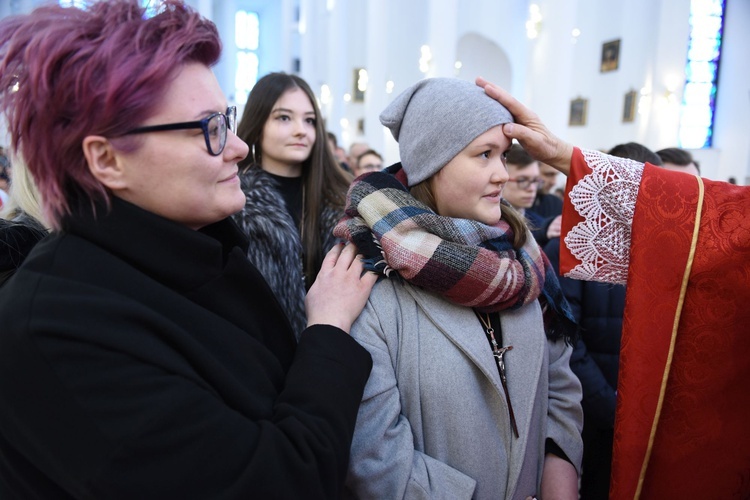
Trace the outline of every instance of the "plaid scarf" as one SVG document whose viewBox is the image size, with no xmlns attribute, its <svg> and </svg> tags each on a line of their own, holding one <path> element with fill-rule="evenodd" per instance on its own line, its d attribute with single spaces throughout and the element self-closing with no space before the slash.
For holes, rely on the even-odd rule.
<svg viewBox="0 0 750 500">
<path fill-rule="evenodd" d="M 549 261 L 529 233 L 523 248 L 513 249 L 513 230 L 503 219 L 492 227 L 472 220 L 440 216 L 410 195 L 399 163 L 383 171 L 366 174 L 356 179 L 349 189 L 345 215 L 334 230 L 335 236 L 353 242 L 364 257 L 365 268 L 389 278 L 394 274 L 414 285 L 435 292 L 451 302 L 483 312 L 495 312 L 507 309 L 516 309 L 539 299 L 545 312 L 545 327 L 550 338 L 564 337 L 570 342 L 575 335 L 576 325 Z"/>
</svg>

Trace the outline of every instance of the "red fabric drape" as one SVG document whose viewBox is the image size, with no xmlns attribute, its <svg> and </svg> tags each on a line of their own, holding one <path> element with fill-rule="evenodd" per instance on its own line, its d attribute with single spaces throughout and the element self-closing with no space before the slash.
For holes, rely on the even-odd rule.
<svg viewBox="0 0 750 500">
<path fill-rule="evenodd" d="M 642 474 L 660 396 L 684 272 L 687 265 L 698 204 L 699 183 L 695 177 L 646 164 L 640 185 L 631 232 L 630 260 L 621 350 L 612 480 L 610 494 L 611 499 L 634 499 L 639 481 L 643 481 L 640 498 L 750 498 L 750 188 L 706 180 L 697 244 L 676 335 L 672 362 L 648 464 Z M 590 171 L 579 149 L 575 151 L 568 190 Z M 583 219 L 566 203 L 563 215 L 563 235 Z M 579 262 L 562 245 L 561 252 L 561 272 L 567 272 Z"/>
</svg>

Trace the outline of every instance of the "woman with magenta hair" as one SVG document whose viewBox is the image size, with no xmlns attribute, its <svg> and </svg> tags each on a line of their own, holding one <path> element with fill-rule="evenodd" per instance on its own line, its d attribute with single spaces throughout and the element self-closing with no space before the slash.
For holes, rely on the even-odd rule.
<svg viewBox="0 0 750 500">
<path fill-rule="evenodd" d="M 78 499 L 157 498 L 334 498 L 339 496 L 345 476 L 357 409 L 372 364 L 369 354 L 347 335 L 374 282 L 373 274 L 364 272 L 353 246 L 332 248 L 307 296 L 307 326 L 297 342 L 282 309 L 258 271 L 246 258 L 247 241 L 229 216 L 241 209 L 245 200 L 238 177 L 238 165 L 249 149 L 234 133 L 235 117 L 210 68 L 219 59 L 221 46 L 216 27 L 178 0 L 165 1 L 157 14 L 149 18 L 137 0 L 113 0 L 95 3 L 85 10 L 52 5 L 0 22 L 0 108 L 7 118 L 14 152 L 23 156 L 38 187 L 51 235 L 37 245 L 0 294 L 0 498 L 74 498 Z"/>
</svg>

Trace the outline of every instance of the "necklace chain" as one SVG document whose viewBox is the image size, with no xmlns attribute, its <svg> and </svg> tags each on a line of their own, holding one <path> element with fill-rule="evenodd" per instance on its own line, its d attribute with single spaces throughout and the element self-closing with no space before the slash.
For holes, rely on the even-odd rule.
<svg viewBox="0 0 750 500">
<path fill-rule="evenodd" d="M 500 354 L 499 362 L 503 362 L 502 359 L 504 352 L 500 353 L 499 352 L 500 349 L 498 344 L 494 335 L 494 328 L 492 328 L 489 313 L 484 313 L 484 316 L 478 313 L 477 315 L 479 318 L 486 331 L 486 333 L 491 342 L 493 349 L 493 354 L 496 355 Z M 508 350 L 512 349 L 512 346 L 509 346 Z"/>
<path fill-rule="evenodd" d="M 492 330 L 489 313 L 485 313 L 484 316 L 481 314 L 477 313 L 478 318 L 479 318 L 481 323 L 482 323 L 486 330 Z"/>
<path fill-rule="evenodd" d="M 508 406 L 510 421 L 516 437 L 519 437 L 519 435 L 507 385 L 507 379 L 505 369 L 504 357 L 507 352 L 513 349 L 512 345 L 501 348 L 498 344 L 495 337 L 489 313 L 483 313 L 475 312 L 485 330 L 487 337 L 491 344 L 493 356 L 496 362 L 501 380 L 501 383 L 505 393 Z"/>
</svg>

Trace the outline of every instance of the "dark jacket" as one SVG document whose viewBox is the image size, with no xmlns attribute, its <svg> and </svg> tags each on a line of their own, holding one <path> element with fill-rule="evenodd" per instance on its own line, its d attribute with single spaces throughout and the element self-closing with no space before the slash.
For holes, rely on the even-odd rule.
<svg viewBox="0 0 750 500">
<path fill-rule="evenodd" d="M 571 356 L 571 368 L 581 381 L 583 389 L 582 406 L 584 410 L 585 426 L 595 426 L 601 429 L 612 429 L 614 425 L 620 346 L 626 286 L 582 281 L 560 276 L 559 281 L 564 294 L 570 303 L 573 313 L 580 326 L 580 337 Z M 559 273 L 559 252 L 560 238 L 553 238 L 544 250 L 555 268 Z"/>
<path fill-rule="evenodd" d="M 371 366 L 370 355 L 343 331 L 330 326 L 315 326 L 304 331 L 298 345 L 280 307 L 259 273 L 246 259 L 246 241 L 229 218 L 196 232 L 114 198 L 111 214 L 67 219 L 64 232 L 54 233 L 37 245 L 14 277 L 0 292 L 0 498 L 79 498 L 83 499 L 182 498 L 336 498 L 344 481 L 357 410 Z"/>
<path fill-rule="evenodd" d="M 530 209 L 526 209 L 524 213 L 525 218 L 531 232 L 535 240 L 542 249 L 550 240 L 547 235 L 549 227 L 555 218 L 555 216 L 544 218 Z"/>
<path fill-rule="evenodd" d="M 12 220 L 0 219 L 0 287 L 13 275 L 36 244 L 47 235 L 46 229 L 35 219 L 22 212 L 21 214 Z"/>
<path fill-rule="evenodd" d="M 241 229 L 249 239 L 248 256 L 266 280 L 286 312 L 294 330 L 297 335 L 303 330 L 307 323 L 305 311 L 305 302 L 306 288 L 303 271 L 302 248 L 300 234 L 272 177 L 265 173 L 260 167 L 255 166 L 240 174 L 243 191 L 247 197 L 245 207 L 233 217 Z M 332 207 L 325 206 L 321 209 L 320 220 L 320 231 L 323 253 L 328 252 L 337 242 L 332 233 L 334 227 L 343 215 L 343 210 L 338 210 Z"/>
<path fill-rule="evenodd" d="M 549 194 L 538 194 L 531 208 L 525 210 L 525 216 L 531 230 L 533 236 L 539 246 L 543 248 L 547 245 L 550 239 L 546 236 L 550 225 L 556 217 L 562 214 L 562 201 L 559 197 Z"/>
<path fill-rule="evenodd" d="M 532 210 L 543 218 L 547 218 L 556 216 L 562 214 L 563 200 L 559 197 L 552 194 L 545 194 L 539 191 L 530 210 Z"/>
</svg>

